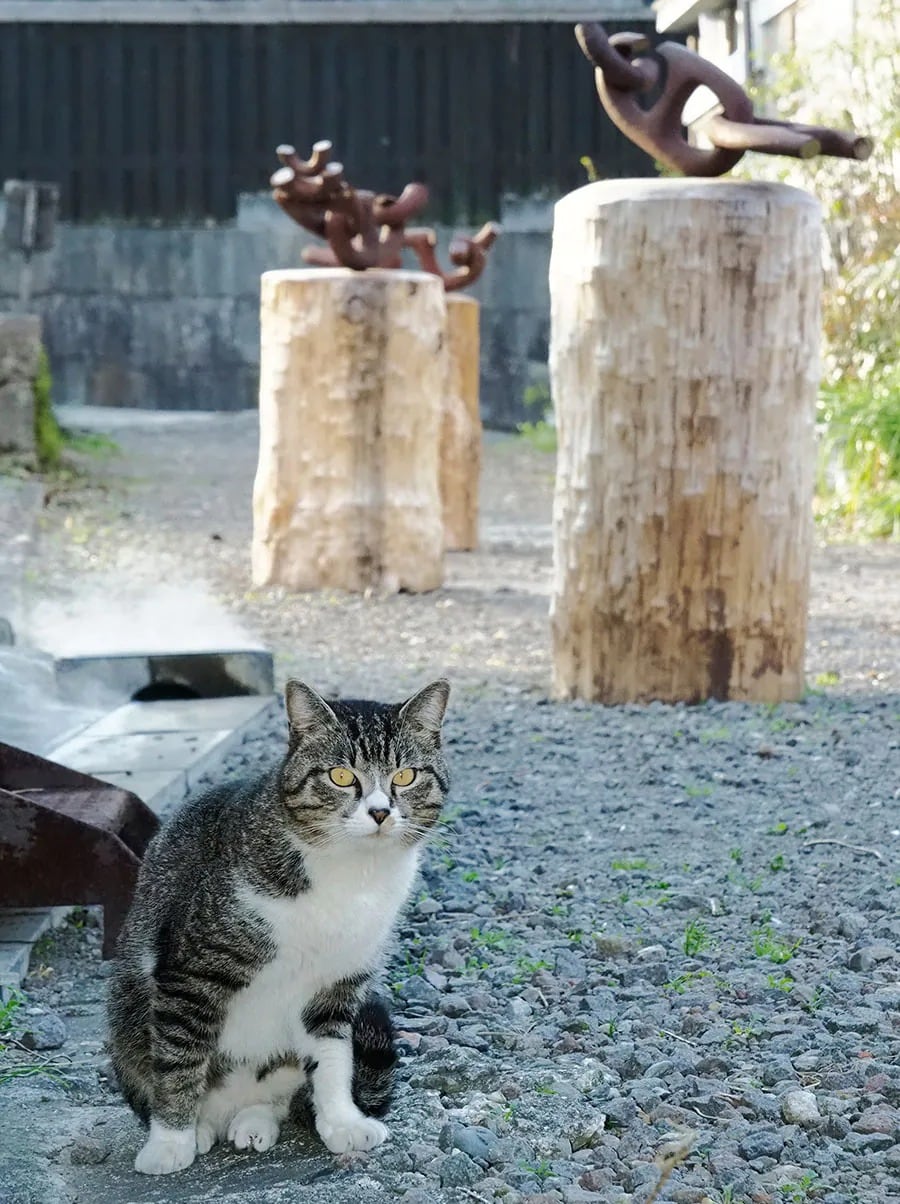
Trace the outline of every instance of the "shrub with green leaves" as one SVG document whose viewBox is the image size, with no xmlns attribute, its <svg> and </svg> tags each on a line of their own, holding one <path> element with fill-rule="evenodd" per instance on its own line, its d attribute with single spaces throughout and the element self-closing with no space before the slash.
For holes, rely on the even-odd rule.
<svg viewBox="0 0 900 1204">
<path fill-rule="evenodd" d="M 770 62 L 755 96 L 758 113 L 865 133 L 873 142 L 873 153 L 865 163 L 820 157 L 805 162 L 755 155 L 746 157 L 735 174 L 754 179 L 777 179 L 809 191 L 821 201 L 824 221 L 823 368 L 818 410 L 820 438 L 817 514 L 822 523 L 843 535 L 900 536 L 900 367 L 896 351 L 900 326 L 900 251 L 897 234 L 900 223 L 900 12 L 892 0 L 858 0 L 853 35 L 810 53 L 781 54 Z"/>
</svg>

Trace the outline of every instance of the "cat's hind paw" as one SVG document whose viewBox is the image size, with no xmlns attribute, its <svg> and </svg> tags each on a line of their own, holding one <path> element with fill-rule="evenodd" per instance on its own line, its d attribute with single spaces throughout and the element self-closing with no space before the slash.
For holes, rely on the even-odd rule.
<svg viewBox="0 0 900 1204">
<path fill-rule="evenodd" d="M 366 1117 L 360 1113 L 356 1117 L 339 1118 L 336 1123 L 317 1118 L 316 1127 L 321 1138 L 329 1150 L 335 1154 L 370 1150 L 380 1145 L 387 1139 L 389 1131 L 383 1123 L 373 1118 Z"/>
<path fill-rule="evenodd" d="M 263 1152 L 271 1148 L 277 1141 L 280 1130 L 278 1122 L 270 1105 L 253 1105 L 239 1111 L 230 1123 L 227 1132 L 228 1139 L 237 1150 L 253 1149 L 259 1152 Z"/>
<path fill-rule="evenodd" d="M 187 1168 L 192 1164 L 196 1155 L 197 1145 L 194 1125 L 184 1129 L 172 1129 L 152 1121 L 149 1138 L 136 1157 L 134 1164 L 135 1170 L 141 1173 L 151 1175 L 161 1175 L 173 1173 Z"/>
</svg>

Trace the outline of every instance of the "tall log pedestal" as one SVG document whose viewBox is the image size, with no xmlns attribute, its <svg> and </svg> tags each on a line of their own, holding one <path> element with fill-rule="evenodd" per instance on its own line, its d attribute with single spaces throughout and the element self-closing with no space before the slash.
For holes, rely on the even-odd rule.
<svg viewBox="0 0 900 1204">
<path fill-rule="evenodd" d="M 477 546 L 482 430 L 479 399 L 479 359 L 480 347 L 479 326 L 480 304 L 472 298 L 451 292 L 447 297 L 447 340 L 448 348 L 447 383 L 444 398 L 440 461 L 440 485 L 446 550 L 473 551 Z"/>
<path fill-rule="evenodd" d="M 717 699 L 776 701 L 801 697 L 812 529 L 815 399 L 818 376 L 820 269 L 820 211 L 811 195 L 785 186 L 676 179 L 594 183 L 563 198 L 556 207 L 550 275 L 552 318 L 550 365 L 559 441 L 554 517 L 554 572 L 551 607 L 555 694 L 609 703 Z"/>
<path fill-rule="evenodd" d="M 296 590 L 338 588 L 353 591 L 424 591 L 439 587 L 443 578 L 443 526 L 438 474 L 443 399 L 446 377 L 446 303 L 441 279 L 422 273 L 403 271 L 354 271 L 339 269 L 269 271 L 262 276 L 261 325 L 260 451 L 253 501 L 254 523 L 252 562 L 254 584 L 281 584 Z"/>
</svg>

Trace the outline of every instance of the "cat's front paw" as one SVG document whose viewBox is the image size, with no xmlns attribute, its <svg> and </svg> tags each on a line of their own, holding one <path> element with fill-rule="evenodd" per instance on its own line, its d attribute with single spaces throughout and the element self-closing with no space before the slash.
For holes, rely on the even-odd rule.
<svg viewBox="0 0 900 1204">
<path fill-rule="evenodd" d="M 271 1107 L 267 1105 L 254 1105 L 243 1109 L 232 1119 L 227 1131 L 227 1136 L 237 1150 L 253 1149 L 259 1152 L 263 1152 L 271 1148 L 277 1140 L 280 1132 L 279 1124 Z"/>
<path fill-rule="evenodd" d="M 218 1139 L 218 1135 L 213 1125 L 207 1121 L 201 1121 L 197 1123 L 196 1132 L 197 1151 L 200 1155 L 204 1155 L 210 1151 L 216 1143 Z"/>
<path fill-rule="evenodd" d="M 188 1168 L 194 1161 L 197 1147 L 194 1127 L 180 1130 L 158 1127 L 152 1123 L 150 1136 L 136 1157 L 134 1164 L 135 1170 L 141 1173 L 151 1175 L 161 1175 L 173 1173 Z"/>
<path fill-rule="evenodd" d="M 323 1142 L 332 1153 L 341 1154 L 350 1152 L 371 1150 L 384 1142 L 388 1136 L 388 1128 L 381 1122 L 358 1113 L 326 1120 L 317 1117 L 316 1128 Z"/>
</svg>

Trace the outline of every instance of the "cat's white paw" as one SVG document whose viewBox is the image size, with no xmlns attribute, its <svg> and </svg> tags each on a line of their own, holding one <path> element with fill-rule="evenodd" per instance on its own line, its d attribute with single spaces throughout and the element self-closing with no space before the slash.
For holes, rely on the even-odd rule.
<svg viewBox="0 0 900 1204">
<path fill-rule="evenodd" d="M 340 1116 L 330 1120 L 316 1119 L 316 1128 L 323 1142 L 332 1153 L 338 1154 L 370 1150 L 380 1145 L 387 1139 L 389 1131 L 385 1125 L 376 1119 L 367 1117 L 358 1112 L 344 1116 Z"/>
<path fill-rule="evenodd" d="M 280 1132 L 279 1124 L 270 1105 L 253 1105 L 239 1111 L 229 1124 L 227 1136 L 237 1150 L 253 1149 L 259 1152 L 263 1152 L 271 1148 L 277 1140 Z"/>
<path fill-rule="evenodd" d="M 201 1155 L 208 1153 L 216 1143 L 218 1138 L 217 1132 L 213 1125 L 205 1121 L 201 1121 L 197 1123 L 196 1132 L 196 1140 L 197 1152 Z"/>
<path fill-rule="evenodd" d="M 181 1130 L 168 1128 L 153 1120 L 149 1138 L 136 1157 L 134 1164 L 135 1170 L 143 1174 L 160 1175 L 168 1174 L 185 1169 L 193 1163 L 196 1154 L 197 1144 L 194 1126 Z"/>
</svg>

